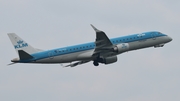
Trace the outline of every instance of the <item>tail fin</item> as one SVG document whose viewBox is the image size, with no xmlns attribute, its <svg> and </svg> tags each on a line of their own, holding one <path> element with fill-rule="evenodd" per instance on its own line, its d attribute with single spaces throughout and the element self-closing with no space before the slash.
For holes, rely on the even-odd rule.
<svg viewBox="0 0 180 101">
<path fill-rule="evenodd" d="M 34 48 L 29 44 L 22 39 L 14 33 L 8 33 L 8 35 L 17 53 L 19 54 L 19 52 L 17 51 L 22 50 L 25 52 L 29 54 L 32 54 L 37 52 L 40 51 Z"/>
</svg>

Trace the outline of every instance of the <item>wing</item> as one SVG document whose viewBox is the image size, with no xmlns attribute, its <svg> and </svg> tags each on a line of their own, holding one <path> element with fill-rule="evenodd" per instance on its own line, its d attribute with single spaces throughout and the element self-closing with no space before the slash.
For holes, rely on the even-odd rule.
<svg viewBox="0 0 180 101">
<path fill-rule="evenodd" d="M 114 47 L 112 43 L 105 33 L 103 31 L 99 30 L 92 25 L 91 25 L 94 30 L 95 30 L 96 34 L 96 38 L 95 42 L 96 46 L 94 51 L 93 56 L 98 57 L 96 56 L 101 56 L 105 57 L 109 54 L 114 53 L 112 50 L 113 46 Z M 62 67 L 74 67 L 78 65 L 80 65 L 91 61 L 93 60 L 81 60 L 83 61 L 79 61 L 68 65 Z"/>
<path fill-rule="evenodd" d="M 91 61 L 89 60 L 85 60 L 87 61 L 80 61 L 67 65 L 62 67 L 74 67 L 78 65 L 80 65 Z"/>
<path fill-rule="evenodd" d="M 102 55 L 109 52 L 112 52 L 111 48 L 112 50 L 113 46 L 113 45 L 109 38 L 107 36 L 103 31 L 99 30 L 92 25 L 91 25 L 94 30 L 95 30 L 96 34 L 96 42 L 95 40 L 96 47 L 93 55 L 101 54 Z"/>
</svg>

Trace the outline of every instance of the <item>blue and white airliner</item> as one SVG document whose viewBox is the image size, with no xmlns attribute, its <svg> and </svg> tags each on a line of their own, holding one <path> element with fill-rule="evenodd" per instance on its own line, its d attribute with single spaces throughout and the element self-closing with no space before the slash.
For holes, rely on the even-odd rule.
<svg viewBox="0 0 180 101">
<path fill-rule="evenodd" d="M 16 63 L 34 63 L 51 64 L 55 64 L 70 63 L 67 65 L 63 67 L 72 67 L 92 61 L 93 61 L 94 66 L 98 66 L 99 64 L 100 63 L 105 64 L 109 64 L 117 62 L 117 55 L 125 52 L 144 48 L 151 47 L 162 47 L 167 43 L 173 40 L 172 39 L 172 38 L 160 32 L 156 31 L 147 32 L 136 34 L 120 37 L 109 39 L 105 33 L 103 31 L 99 30 L 92 25 L 91 25 L 93 29 L 94 29 L 96 33 L 96 37 L 95 42 L 93 42 L 82 44 L 71 46 L 65 47 L 49 50 L 44 51 L 33 47 L 18 36 L 14 33 L 8 33 L 8 35 L 15 49 L 19 56 L 19 57 L 12 60 L 10 61 L 13 62 L 9 65 Z"/>
</svg>

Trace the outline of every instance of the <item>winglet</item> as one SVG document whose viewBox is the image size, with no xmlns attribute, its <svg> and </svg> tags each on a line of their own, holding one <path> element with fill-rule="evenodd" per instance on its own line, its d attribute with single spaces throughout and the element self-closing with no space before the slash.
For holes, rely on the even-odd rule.
<svg viewBox="0 0 180 101">
<path fill-rule="evenodd" d="M 102 32 L 99 30 L 91 24 L 90 24 L 95 31 L 98 32 Z"/>
</svg>

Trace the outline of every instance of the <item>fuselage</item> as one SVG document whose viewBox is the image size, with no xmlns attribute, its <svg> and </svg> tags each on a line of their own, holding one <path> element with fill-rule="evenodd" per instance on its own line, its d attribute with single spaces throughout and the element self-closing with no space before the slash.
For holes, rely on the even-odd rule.
<svg viewBox="0 0 180 101">
<path fill-rule="evenodd" d="M 96 46 L 95 42 L 91 42 L 83 44 L 60 48 L 44 51 L 39 52 L 32 54 L 31 54 L 34 58 L 26 60 L 21 60 L 18 62 L 23 63 L 66 63 L 81 60 L 92 60 L 96 57 L 93 57 L 93 53 L 96 47 Z M 166 43 L 171 41 L 173 39 L 168 36 L 159 32 L 155 31 L 151 31 L 153 32 L 148 32 L 136 34 L 120 37 L 110 39 L 110 40 L 113 45 L 117 45 L 121 44 L 124 45 L 125 49 L 127 46 L 125 45 L 128 45 L 128 49 L 122 52 L 118 52 L 112 53 L 112 55 L 116 55 L 120 54 L 124 52 L 140 49 L 154 46 L 155 47 L 161 47 Z"/>
</svg>

